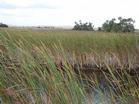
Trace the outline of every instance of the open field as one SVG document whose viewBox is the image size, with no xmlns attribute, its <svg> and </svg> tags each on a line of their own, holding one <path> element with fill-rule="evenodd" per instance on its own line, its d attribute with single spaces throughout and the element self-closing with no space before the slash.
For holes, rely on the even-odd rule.
<svg viewBox="0 0 139 104">
<path fill-rule="evenodd" d="M 92 96 L 91 92 L 95 92 L 99 94 L 99 98 L 97 98 L 105 104 L 136 104 L 139 100 L 139 81 L 138 77 L 139 71 L 139 33 L 115 33 L 93 32 L 80 31 L 62 30 L 56 30 L 34 29 L 22 29 L 11 28 L 7 29 L 0 29 L 0 80 L 0 98 L 3 100 L 4 104 L 90 104 L 96 96 Z M 103 92 L 107 91 L 107 93 Z"/>
</svg>

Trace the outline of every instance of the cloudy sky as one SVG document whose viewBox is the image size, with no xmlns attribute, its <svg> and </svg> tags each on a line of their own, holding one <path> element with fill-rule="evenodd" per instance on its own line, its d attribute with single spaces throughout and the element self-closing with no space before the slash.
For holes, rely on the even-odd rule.
<svg viewBox="0 0 139 104">
<path fill-rule="evenodd" d="M 58 26 L 73 26 L 75 21 L 81 20 L 85 22 L 92 22 L 95 26 L 96 27 L 101 26 L 101 25 L 106 19 L 110 19 L 114 17 L 116 18 L 120 16 L 125 17 L 125 18 L 130 17 L 136 20 L 135 24 L 136 28 L 139 28 L 139 0 L 0 0 L 0 22 L 6 23 L 10 25 L 25 26 L 41 25 Z"/>
</svg>

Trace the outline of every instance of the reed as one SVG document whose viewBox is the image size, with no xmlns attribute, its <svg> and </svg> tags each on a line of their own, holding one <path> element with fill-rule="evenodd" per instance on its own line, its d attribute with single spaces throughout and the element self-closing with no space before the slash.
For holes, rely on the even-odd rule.
<svg viewBox="0 0 139 104">
<path fill-rule="evenodd" d="M 95 103 L 94 100 L 98 99 L 102 102 L 108 104 L 106 103 L 114 104 L 118 102 L 122 104 L 134 104 L 138 103 L 139 98 L 138 87 L 138 71 L 137 73 L 138 65 L 138 43 L 139 39 L 138 37 L 138 33 L 105 33 L 101 32 L 69 31 L 54 31 L 23 29 L 15 29 L 10 28 L 8 29 L 1 29 L 0 32 L 0 90 L 0 96 L 4 104 L 88 104 L 92 102 Z"/>
</svg>

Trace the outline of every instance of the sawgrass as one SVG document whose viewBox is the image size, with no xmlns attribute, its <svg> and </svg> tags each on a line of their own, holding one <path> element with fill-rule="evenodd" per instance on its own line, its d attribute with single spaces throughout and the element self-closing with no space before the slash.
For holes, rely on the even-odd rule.
<svg viewBox="0 0 139 104">
<path fill-rule="evenodd" d="M 38 29 L 22 29 L 10 28 L 8 29 L 1 29 L 0 32 L 0 90 L 0 96 L 4 104 L 85 104 L 93 102 L 93 97 L 87 92 L 95 92 L 99 93 L 99 100 L 107 104 L 109 102 L 113 104 L 118 101 L 123 104 L 136 104 L 139 98 L 138 87 L 138 76 L 131 76 L 126 70 L 122 69 L 123 63 L 123 59 L 129 66 L 129 68 L 135 65 L 138 65 L 137 60 L 138 54 L 138 46 L 139 38 L 138 33 L 109 33 L 97 32 L 75 31 L 66 31 L 58 30 L 54 31 Z M 89 74 L 86 74 L 78 69 L 78 73 L 75 72 L 69 59 L 71 58 L 77 60 L 74 62 L 81 63 L 89 63 L 88 58 L 93 57 L 95 62 L 98 66 L 103 63 L 107 67 L 107 72 L 101 70 L 101 73 L 89 72 Z M 104 58 L 105 56 L 106 60 L 109 55 L 116 58 L 114 58 L 120 67 L 120 72 L 116 70 L 114 66 L 109 65 Z M 106 82 L 106 89 L 102 89 L 102 87 L 98 84 L 102 81 Z M 108 90 L 109 94 L 107 96 L 103 91 Z M 71 53 L 68 58 L 68 54 Z M 62 60 L 62 66 L 60 63 Z"/>
</svg>

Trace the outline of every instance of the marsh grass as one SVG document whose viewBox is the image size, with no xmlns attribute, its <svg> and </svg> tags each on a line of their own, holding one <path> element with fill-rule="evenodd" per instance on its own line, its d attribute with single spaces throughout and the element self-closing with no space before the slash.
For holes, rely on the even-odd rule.
<svg viewBox="0 0 139 104">
<path fill-rule="evenodd" d="M 135 104 L 139 101 L 138 84 L 138 74 L 131 75 L 130 71 L 138 67 L 138 43 L 139 39 L 138 37 L 138 33 L 106 33 L 92 32 L 62 31 L 50 31 L 42 30 L 20 29 L 2 29 L 0 32 L 0 56 L 0 96 L 5 104 L 88 104 L 93 101 L 95 97 L 90 93 L 95 92 L 98 94 L 98 98 L 101 102 L 106 103 L 114 104 L 119 101 L 122 104 Z M 93 66 L 93 70 L 91 69 Z"/>
</svg>

